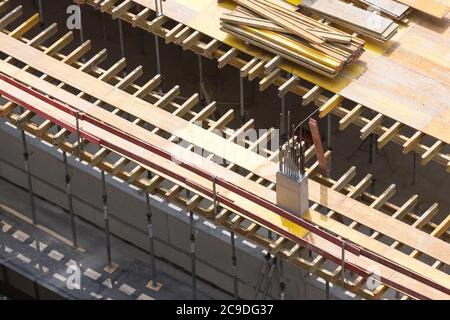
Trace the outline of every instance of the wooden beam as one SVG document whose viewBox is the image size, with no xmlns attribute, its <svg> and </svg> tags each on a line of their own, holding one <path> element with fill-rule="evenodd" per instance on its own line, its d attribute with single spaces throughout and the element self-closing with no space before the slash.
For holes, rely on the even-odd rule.
<svg viewBox="0 0 450 320">
<path fill-rule="evenodd" d="M 132 26 L 135 27 L 142 25 L 148 18 L 152 12 L 149 8 L 144 8 L 143 10 L 139 12 L 136 16 L 133 17 L 132 22 Z"/>
<path fill-rule="evenodd" d="M 34 14 L 34 15 L 24 22 L 19 26 L 9 33 L 9 36 L 13 38 L 19 38 L 34 27 L 40 22 L 40 17 L 38 13 Z"/>
<path fill-rule="evenodd" d="M 278 96 L 281 97 L 282 97 L 288 93 L 291 89 L 293 87 L 298 83 L 299 79 L 297 76 L 292 76 L 282 85 L 278 88 Z"/>
<path fill-rule="evenodd" d="M 380 113 L 378 113 L 369 123 L 360 130 L 361 136 L 359 137 L 363 140 L 367 138 L 382 122 L 384 120 L 384 116 Z"/>
<path fill-rule="evenodd" d="M 378 149 L 382 149 L 393 137 L 399 133 L 403 126 L 400 122 L 395 122 L 394 125 L 389 128 L 383 135 L 379 137 L 377 141 Z"/>
<path fill-rule="evenodd" d="M 213 39 L 204 47 L 203 51 L 204 55 L 209 58 L 213 58 L 213 52 L 220 47 L 221 43 L 221 42 L 215 39 Z"/>
<path fill-rule="evenodd" d="M 319 110 L 320 114 L 321 119 L 322 118 L 329 114 L 331 111 L 339 105 L 341 104 L 341 103 L 344 99 L 343 97 L 337 94 L 336 93 L 333 97 L 328 100 L 321 106 Z"/>
<path fill-rule="evenodd" d="M 21 6 L 17 6 L 16 8 L 9 12 L 1 18 L 0 19 L 0 29 L 4 29 L 11 23 L 20 17 L 23 13 L 23 6 L 19 5 Z"/>
<path fill-rule="evenodd" d="M 358 104 L 358 105 L 348 112 L 339 122 L 339 130 L 343 131 L 344 130 L 361 114 L 364 109 L 364 107 L 360 104 Z"/>
<path fill-rule="evenodd" d="M 315 100 L 318 96 L 323 90 L 320 86 L 316 85 L 306 93 L 302 98 L 302 105 L 305 106 L 306 106 Z"/>
<path fill-rule="evenodd" d="M 416 133 L 403 144 L 403 154 L 407 154 L 416 147 L 416 146 L 420 141 L 424 135 L 422 132 L 418 131 Z"/>
<path fill-rule="evenodd" d="M 112 10 L 111 15 L 113 19 L 114 20 L 118 18 L 124 13 L 131 8 L 134 4 L 132 0 L 126 0 Z"/>
<path fill-rule="evenodd" d="M 262 79 L 259 83 L 259 89 L 260 91 L 264 91 L 266 89 L 272 84 L 273 84 L 280 75 L 281 74 L 281 70 L 277 68 L 275 68 L 271 73 Z"/>
<path fill-rule="evenodd" d="M 437 140 L 421 157 L 421 163 L 422 165 L 426 165 L 430 160 L 440 152 L 445 145 L 441 140 Z"/>
<path fill-rule="evenodd" d="M 49 26 L 43 31 L 41 32 L 33 38 L 28 41 L 27 44 L 32 47 L 37 47 L 39 46 L 57 32 L 57 23 L 54 23 Z"/>
<path fill-rule="evenodd" d="M 88 40 L 74 50 L 63 59 L 62 62 L 71 65 L 77 61 L 92 48 L 90 39 Z"/>
</svg>

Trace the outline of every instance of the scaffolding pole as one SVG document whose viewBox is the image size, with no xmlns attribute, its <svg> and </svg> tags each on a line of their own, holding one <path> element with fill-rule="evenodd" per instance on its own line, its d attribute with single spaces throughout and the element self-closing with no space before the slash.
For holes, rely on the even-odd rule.
<svg viewBox="0 0 450 320">
<path fill-rule="evenodd" d="M 109 223 L 108 205 L 107 202 L 107 191 L 106 186 L 105 171 L 101 170 L 102 190 L 103 191 L 102 195 L 103 209 L 104 213 L 105 231 L 106 236 L 107 254 L 107 262 L 109 267 L 112 267 L 111 250 L 110 240 Z"/>
<path fill-rule="evenodd" d="M 31 154 L 28 152 L 28 149 L 25 132 L 21 126 L 20 120 L 18 123 L 18 127 L 21 133 L 21 136 L 23 151 L 24 164 L 27 177 L 27 183 L 29 195 L 32 217 L 33 224 L 36 225 L 38 224 L 37 217 L 36 208 L 35 204 L 33 188 L 32 179 L 31 169 L 29 161 L 29 158 Z"/>
<path fill-rule="evenodd" d="M 193 296 L 193 300 L 197 300 L 197 288 L 196 269 L 196 265 L 195 244 L 195 237 L 196 239 L 195 224 L 194 215 L 192 211 L 189 212 L 190 218 L 190 230 L 191 262 L 192 282 Z"/>
<path fill-rule="evenodd" d="M 232 262 L 233 278 L 234 298 L 236 300 L 240 299 L 239 298 L 238 291 L 238 284 L 237 265 L 237 260 L 235 246 L 235 236 L 234 231 L 231 231 L 230 235 L 231 239 L 232 253 Z"/>
<path fill-rule="evenodd" d="M 198 55 L 198 63 L 199 81 L 199 92 L 200 104 L 202 107 L 205 106 L 204 84 L 204 80 L 203 65 L 202 56 L 200 55 Z"/>
<path fill-rule="evenodd" d="M 145 194 L 145 195 L 147 211 L 146 215 L 147 219 L 148 234 L 149 240 L 150 262 L 151 266 L 151 276 L 154 284 L 155 282 L 156 284 L 156 268 L 155 264 L 154 243 L 154 235 L 153 230 L 152 213 L 151 208 L 150 197 L 149 193 L 144 190 Z"/>
<path fill-rule="evenodd" d="M 78 246 L 76 227 L 76 214 L 73 207 L 73 198 L 71 190 L 71 179 L 68 162 L 67 155 L 67 154 L 63 149 L 62 152 L 65 169 L 66 192 L 68 204 L 68 209 L 71 217 L 72 235 L 73 241 L 73 245 L 76 249 Z"/>
<path fill-rule="evenodd" d="M 240 115 L 241 125 L 244 125 L 245 119 L 245 112 L 244 95 L 244 80 L 242 76 L 240 74 L 240 69 L 239 71 L 240 89 Z"/>
<path fill-rule="evenodd" d="M 38 8 L 39 10 L 40 24 L 42 28 L 45 24 L 44 20 L 43 9 L 42 0 L 38 0 Z"/>
</svg>

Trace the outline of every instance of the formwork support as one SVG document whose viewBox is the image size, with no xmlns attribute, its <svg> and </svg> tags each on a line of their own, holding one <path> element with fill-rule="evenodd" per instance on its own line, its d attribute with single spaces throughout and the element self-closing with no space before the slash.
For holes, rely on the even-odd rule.
<svg viewBox="0 0 450 320">
<path fill-rule="evenodd" d="M 327 118 L 327 149 L 331 151 L 332 151 L 332 118 L 331 120 L 332 115 L 328 113 Z M 333 160 L 329 159 L 328 164 L 328 170 L 330 174 L 332 169 L 331 162 Z"/>
<path fill-rule="evenodd" d="M 285 300 L 285 294 L 286 284 L 284 280 L 284 269 L 283 260 L 281 259 L 279 259 L 279 272 L 280 282 L 279 286 L 280 292 L 280 300 Z"/>
<path fill-rule="evenodd" d="M 345 255 L 346 247 L 345 249 L 346 244 L 344 240 L 342 243 L 342 247 L 341 266 L 341 277 L 342 287 L 345 287 L 346 279 L 345 259 Z"/>
<path fill-rule="evenodd" d="M 265 300 L 271 286 L 272 281 L 277 265 L 277 257 L 273 257 L 272 262 L 270 265 L 269 274 L 268 272 L 268 277 L 265 288 L 263 293 L 262 300 Z"/>
<path fill-rule="evenodd" d="M 105 176 L 105 172 L 101 169 L 102 193 L 102 198 L 104 215 L 105 229 L 106 238 L 107 252 L 107 265 L 112 268 L 111 249 L 110 241 L 109 222 L 108 206 L 107 199 L 107 193 Z"/>
<path fill-rule="evenodd" d="M 39 12 L 40 24 L 42 27 L 45 25 L 44 19 L 43 10 L 42 0 L 38 0 L 38 8 Z"/>
<path fill-rule="evenodd" d="M 73 198 L 71 190 L 71 177 L 68 164 L 67 153 L 64 151 L 62 151 L 63 158 L 65 169 L 65 173 L 66 193 L 67 197 L 69 214 L 70 214 L 71 218 L 72 236 L 73 240 L 73 247 L 77 248 L 78 246 L 76 227 L 76 215 L 74 211 L 73 204 Z"/>
<path fill-rule="evenodd" d="M 239 71 L 239 75 L 240 93 L 240 115 L 241 125 L 244 125 L 245 119 L 245 113 L 244 94 L 244 80 L 242 76 L 240 74 L 240 69 Z"/>
<path fill-rule="evenodd" d="M 32 217 L 33 224 L 35 225 L 38 223 L 34 197 L 31 169 L 29 161 L 29 158 L 31 154 L 29 153 L 26 139 L 26 135 L 25 132 L 21 126 L 21 122 L 19 120 L 18 125 L 18 129 L 20 130 L 23 150 L 23 154 L 25 170 L 27 175 L 27 183 L 29 195 Z"/>
<path fill-rule="evenodd" d="M 193 300 L 197 300 L 197 289 L 196 268 L 196 264 L 195 245 L 196 235 L 195 224 L 194 215 L 192 211 L 189 212 L 190 220 L 190 230 L 191 262 L 192 284 L 193 296 Z"/>
<path fill-rule="evenodd" d="M 151 272 L 151 277 L 154 283 L 156 284 L 156 268 L 155 263 L 154 242 L 154 237 L 153 228 L 152 215 L 150 199 L 150 196 L 148 192 L 144 191 L 145 192 L 146 206 L 147 210 L 146 214 L 148 231 L 149 243 L 150 258 Z"/>
<path fill-rule="evenodd" d="M 198 55 L 198 63 L 199 81 L 199 95 L 200 103 L 202 107 L 206 105 L 205 101 L 204 88 L 205 88 L 204 83 L 204 76 L 203 65 L 202 56 L 200 55 Z"/>
<path fill-rule="evenodd" d="M 261 271 L 257 286 L 255 290 L 254 300 L 256 300 L 260 291 L 262 283 L 269 267 L 270 263 L 271 256 L 269 252 L 268 251 L 264 258 L 265 260 L 262 268 Z"/>
<path fill-rule="evenodd" d="M 232 253 L 232 261 L 233 279 L 234 299 L 237 300 L 239 299 L 238 288 L 238 284 L 237 265 L 237 261 L 235 245 L 235 236 L 234 231 L 231 231 L 230 235 L 231 239 Z"/>
<path fill-rule="evenodd" d="M 125 58 L 125 49 L 123 33 L 123 29 L 122 20 L 120 19 L 118 19 L 119 38 L 120 43 L 121 53 L 122 58 Z M 125 77 L 126 75 L 126 71 L 124 71 L 123 72 L 123 76 Z M 125 68 L 124 70 L 127 68 L 125 66 Z"/>
</svg>

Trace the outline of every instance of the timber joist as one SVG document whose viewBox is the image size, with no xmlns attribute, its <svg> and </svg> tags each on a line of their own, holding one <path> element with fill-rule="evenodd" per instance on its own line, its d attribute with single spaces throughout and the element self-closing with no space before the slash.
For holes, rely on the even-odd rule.
<svg viewBox="0 0 450 320">
<path fill-rule="evenodd" d="M 154 17 L 151 8 L 146 8 L 132 0 L 99 1 L 95 0 L 87 0 L 86 3 L 104 12 L 112 15 L 114 19 L 119 18 L 130 23 L 134 27 L 139 27 L 164 39 L 166 43 L 173 43 L 202 56 L 212 59 L 217 59 L 219 68 L 231 65 L 241 70 L 241 76 L 246 77 L 250 80 L 259 79 L 259 88 L 262 92 L 271 85 L 279 87 L 279 95 L 282 96 L 290 92 L 302 97 L 303 105 L 313 103 L 320 108 L 321 117 L 332 114 L 340 118 L 340 129 L 343 130 L 351 124 L 364 128 L 373 119 L 363 114 L 371 109 L 360 105 L 298 77 L 285 76 L 286 73 L 277 66 L 283 61 L 282 57 L 266 55 L 267 60 L 260 60 L 254 57 L 250 57 L 244 53 L 183 24 L 164 16 Z M 389 143 L 393 142 L 402 146 L 404 155 L 412 150 L 421 156 L 421 165 L 425 165 L 432 160 L 444 166 L 450 174 L 450 154 L 445 151 L 448 145 L 439 140 L 432 144 L 422 143 L 420 139 L 410 143 L 411 136 L 401 132 L 409 127 L 399 122 L 395 122 L 393 126 L 387 126 L 382 123 L 387 121 L 389 117 L 385 117 L 371 128 L 371 133 L 378 136 L 377 145 L 380 149 Z M 165 27 L 172 24 L 174 27 Z M 348 105 L 354 108 L 345 107 Z"/>
<path fill-rule="evenodd" d="M 214 207 L 210 198 L 195 194 L 195 190 L 189 190 L 157 172 L 151 172 L 141 164 L 113 151 L 82 139 L 82 145 L 78 146 L 75 140 L 75 132 L 59 127 L 55 123 L 17 105 L 9 100 L 0 107 L 0 114 L 13 124 L 18 125 L 24 130 L 76 156 L 81 148 L 81 158 L 91 164 L 142 190 L 159 194 L 170 202 L 177 204 L 217 224 L 229 229 L 256 243 L 327 281 L 343 286 L 350 291 L 367 298 L 392 297 L 394 291 L 386 287 L 381 280 L 375 288 L 366 286 L 367 277 L 347 273 L 345 283 L 341 282 L 341 266 L 317 253 L 306 250 L 293 241 L 276 232 L 269 233 L 263 225 L 248 218 L 233 210 L 221 208 L 217 216 L 213 215 Z M 11 32 L 6 24 L 2 33 L 15 36 L 20 41 L 30 46 L 30 42 L 44 54 L 50 55 L 60 63 L 65 63 L 106 83 L 120 90 L 170 112 L 175 116 L 196 124 L 216 134 L 222 135 L 232 143 L 238 138 L 240 130 L 234 131 L 227 127 L 232 118 L 232 112 L 226 113 L 218 119 L 211 119 L 214 103 L 198 111 L 193 111 L 197 106 L 198 98 L 196 94 L 182 103 L 177 103 L 177 86 L 164 94 L 153 92 L 160 77 L 154 77 L 143 86 L 134 84 L 141 74 L 141 69 L 137 69 L 124 78 L 119 75 L 126 61 L 120 61 L 108 68 L 103 68 L 99 66 L 105 53 L 102 51 L 91 58 L 85 57 L 91 46 L 84 44 L 65 55 L 70 41 L 58 39 L 52 42 L 51 37 L 55 33 L 44 30 L 37 37 L 43 41 L 34 42 L 25 37 L 26 32 Z M 394 186 L 377 197 L 366 191 L 373 179 L 370 175 L 352 185 L 357 170 L 353 167 L 337 181 L 319 175 L 317 161 L 307 170 L 310 178 L 324 186 L 374 208 L 446 242 L 450 239 L 449 226 L 449 218 L 437 224 L 430 221 L 437 211 L 436 203 L 421 215 L 414 208 L 417 203 L 417 195 L 400 207 L 388 202 L 395 190 Z M 137 117 L 129 119 L 131 115 L 116 106 L 112 106 L 56 78 L 34 69 L 15 57 L 9 56 L 1 62 L 6 63 L 13 68 L 18 65 L 32 75 L 48 82 L 59 90 L 63 90 L 76 95 L 100 108 L 125 119 L 142 128 L 157 134 L 171 143 L 177 143 L 180 139 Z M 362 237 L 368 242 L 362 230 L 368 228 L 364 224 L 335 212 L 316 202 L 313 207 L 333 221 L 331 225 L 321 225 L 322 221 L 312 210 L 306 218 L 319 227 L 332 233 L 351 232 L 355 239 Z M 234 163 L 227 163 L 225 167 L 270 190 L 275 189 L 275 184 L 261 176 L 247 170 Z M 426 263 L 436 270 L 444 270 L 446 263 L 429 257 L 422 259 L 428 253 L 413 249 L 409 259 L 422 263 Z M 250 152 L 256 152 L 263 139 L 256 141 L 244 140 L 245 148 Z M 370 242 L 382 246 L 388 237 L 375 231 Z M 400 249 L 410 247 L 401 241 L 394 238 L 393 248 L 396 255 L 403 254 Z M 265 149 L 263 155 L 267 160 L 276 164 L 278 154 Z M 315 162 L 313 146 L 307 153 L 307 160 Z M 21 28 L 29 30 L 36 25 L 35 19 L 27 20 L 30 25 Z M 250 129 L 253 125 L 253 121 L 249 120 L 243 127 Z M 195 145 L 189 144 L 184 148 L 193 149 Z M 212 160 L 214 155 L 204 155 Z M 270 138 L 270 129 L 265 138 Z M 43 42 L 52 43 L 44 47 Z M 71 39 L 69 35 L 62 39 Z"/>
</svg>

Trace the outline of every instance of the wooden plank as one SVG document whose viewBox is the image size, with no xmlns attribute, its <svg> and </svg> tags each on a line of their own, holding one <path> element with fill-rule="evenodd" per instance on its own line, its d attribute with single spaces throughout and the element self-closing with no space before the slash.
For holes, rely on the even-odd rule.
<svg viewBox="0 0 450 320">
<path fill-rule="evenodd" d="M 344 116 L 339 122 L 339 130 L 344 130 L 361 114 L 364 109 L 365 108 L 361 105 L 359 104 L 355 107 Z"/>
<path fill-rule="evenodd" d="M 17 6 L 16 8 L 9 12 L 0 19 L 0 29 L 4 29 L 5 28 L 11 23 L 21 16 L 23 13 L 23 7 L 21 6 Z"/>
<path fill-rule="evenodd" d="M 383 135 L 378 138 L 377 143 L 378 148 L 381 149 L 396 135 L 399 133 L 403 126 L 400 122 L 397 122 L 389 128 Z"/>
<path fill-rule="evenodd" d="M 421 164 L 424 165 L 428 163 L 436 154 L 440 152 L 445 145 L 442 141 L 438 140 L 421 156 Z"/>
<path fill-rule="evenodd" d="M 412 150 L 413 150 L 423 137 L 424 135 L 422 132 L 418 131 L 415 134 L 403 144 L 403 154 L 407 154 Z"/>
<path fill-rule="evenodd" d="M 12 31 L 8 35 L 14 38 L 19 38 L 34 27 L 40 22 L 40 17 L 38 13 L 36 13 Z"/>
<path fill-rule="evenodd" d="M 382 122 L 384 120 L 384 116 L 380 113 L 379 113 L 365 126 L 360 130 L 360 134 L 361 134 L 360 138 L 363 140 L 367 138 Z"/>
<path fill-rule="evenodd" d="M 332 110 L 338 106 L 344 99 L 343 97 L 337 94 L 336 94 L 322 105 L 319 110 L 320 114 L 321 119 L 322 118 L 329 114 Z"/>
<path fill-rule="evenodd" d="M 57 23 L 53 23 L 49 26 L 43 31 L 37 35 L 33 38 L 29 40 L 27 44 L 30 46 L 34 47 L 38 47 L 40 45 L 57 32 Z"/>
</svg>

